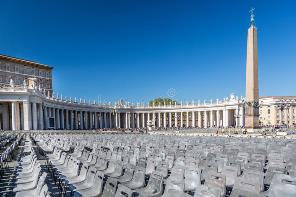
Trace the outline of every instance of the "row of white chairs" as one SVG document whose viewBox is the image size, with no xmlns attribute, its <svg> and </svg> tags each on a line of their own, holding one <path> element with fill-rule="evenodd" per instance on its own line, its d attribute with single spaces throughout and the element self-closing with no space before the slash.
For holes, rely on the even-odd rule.
<svg viewBox="0 0 296 197">
<path fill-rule="evenodd" d="M 41 165 L 39 161 L 37 160 L 37 156 L 33 148 L 32 143 L 32 142 L 29 136 L 27 135 L 24 143 L 23 150 L 22 154 L 25 154 L 21 158 L 17 163 L 16 170 L 16 177 L 15 186 L 13 189 L 13 193 L 14 191 L 16 197 L 49 197 L 48 187 L 45 181 L 46 179 L 47 173 L 42 171 Z"/>
</svg>

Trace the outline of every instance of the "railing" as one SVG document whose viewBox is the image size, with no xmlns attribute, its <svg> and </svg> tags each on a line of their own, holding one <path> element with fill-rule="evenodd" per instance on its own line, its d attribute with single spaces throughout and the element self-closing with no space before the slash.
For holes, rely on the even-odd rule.
<svg viewBox="0 0 296 197">
<path fill-rule="evenodd" d="M 0 84 L 0 92 L 31 92 L 31 93 L 49 100 L 59 102 L 80 105 L 85 106 L 105 108 L 112 108 L 116 109 L 118 108 L 123 109 L 121 108 L 128 109 L 156 109 L 154 108 L 161 109 L 180 109 L 184 108 L 205 107 L 209 107 L 222 105 L 233 104 L 238 104 L 243 103 L 243 98 L 234 97 L 232 98 L 225 98 L 222 100 L 217 99 L 214 103 L 213 101 L 195 102 L 193 101 L 184 103 L 182 102 L 179 104 L 153 105 L 150 105 L 146 103 L 118 103 L 119 102 L 111 103 L 112 102 L 106 103 L 100 103 L 95 101 L 91 102 L 84 99 L 69 98 L 56 95 L 49 96 L 45 94 L 45 91 L 40 88 L 34 87 L 27 87 L 26 85 Z"/>
</svg>

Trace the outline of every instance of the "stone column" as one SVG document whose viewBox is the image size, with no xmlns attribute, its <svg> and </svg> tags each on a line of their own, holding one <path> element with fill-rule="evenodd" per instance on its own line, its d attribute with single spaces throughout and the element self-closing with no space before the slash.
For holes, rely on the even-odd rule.
<svg viewBox="0 0 296 197">
<path fill-rule="evenodd" d="M 94 112 L 94 129 L 98 129 L 98 123 L 97 125 L 98 121 L 97 116 L 97 112 Z"/>
<path fill-rule="evenodd" d="M 52 111 L 53 115 L 52 115 L 54 118 L 54 129 L 57 129 L 57 121 L 56 112 L 56 108 L 53 108 Z"/>
<path fill-rule="evenodd" d="M 69 130 L 69 120 L 68 109 L 66 109 L 65 112 L 65 129 L 68 130 Z"/>
<path fill-rule="evenodd" d="M 65 129 L 65 123 L 64 125 L 65 121 L 64 114 L 64 109 L 61 109 L 61 129 Z"/>
<path fill-rule="evenodd" d="M 99 116 L 100 123 L 100 127 L 102 130 L 103 126 L 103 115 L 101 111 L 100 114 L 100 118 Z"/>
<path fill-rule="evenodd" d="M 180 128 L 181 127 L 182 129 L 183 125 L 183 112 L 180 112 L 181 122 Z"/>
<path fill-rule="evenodd" d="M 289 109 L 289 125 L 290 127 L 293 126 L 293 106 L 290 106 Z"/>
<path fill-rule="evenodd" d="M 142 128 L 145 128 L 145 113 L 142 113 Z"/>
<path fill-rule="evenodd" d="M 84 126 L 87 131 L 89 128 L 88 116 L 88 112 L 86 110 L 84 113 Z"/>
<path fill-rule="evenodd" d="M 156 122 L 156 115 L 153 111 L 152 115 L 153 117 L 152 116 L 153 122 L 154 127 L 157 127 Z"/>
<path fill-rule="evenodd" d="M 239 111 L 239 107 L 237 107 L 237 110 L 236 108 L 234 114 L 235 112 L 235 126 L 237 129 L 240 125 L 240 123 L 239 119 L 240 121 Z"/>
<path fill-rule="evenodd" d="M 240 127 L 244 127 L 244 119 L 245 121 L 244 113 L 244 107 L 242 106 L 241 105 L 239 109 L 241 110 L 239 110 L 240 122 Z"/>
<path fill-rule="evenodd" d="M 139 113 L 136 113 L 137 124 L 136 122 L 137 125 L 135 126 L 138 128 L 140 128 L 140 122 Z"/>
<path fill-rule="evenodd" d="M 43 116 L 44 116 L 43 113 L 42 103 L 40 103 L 39 106 L 38 110 L 39 108 L 39 129 L 43 130 L 44 128 L 44 126 L 43 121 L 44 123 Z"/>
<path fill-rule="evenodd" d="M 129 128 L 128 125 L 128 113 L 125 113 L 125 128 L 128 129 Z"/>
<path fill-rule="evenodd" d="M 112 120 L 112 112 L 110 112 L 109 115 L 110 115 L 109 118 L 109 128 L 112 128 L 113 127 Z"/>
<path fill-rule="evenodd" d="M 118 113 L 118 128 L 121 128 L 121 115 L 122 114 Z"/>
<path fill-rule="evenodd" d="M 282 110 L 280 108 L 278 111 L 279 113 L 280 121 L 279 125 L 282 125 Z"/>
<path fill-rule="evenodd" d="M 21 128 L 21 119 L 20 108 L 20 104 L 18 101 L 16 104 L 16 130 L 20 130 Z"/>
<path fill-rule="evenodd" d="M 56 119 L 55 114 L 56 116 L 55 112 L 55 108 L 52 107 L 51 110 L 51 117 L 54 118 L 54 127 L 53 127 L 55 130 L 56 126 Z"/>
<path fill-rule="evenodd" d="M 224 109 L 223 112 L 223 127 L 229 127 L 229 111 L 226 109 Z"/>
<path fill-rule="evenodd" d="M 130 118 L 129 119 L 131 123 L 130 126 L 131 124 L 131 128 L 135 128 L 135 118 L 134 113 L 130 113 L 129 116 Z"/>
<path fill-rule="evenodd" d="M 83 111 L 78 112 L 80 113 L 80 129 L 83 130 L 84 128 L 84 124 Z"/>
<path fill-rule="evenodd" d="M 198 111 L 198 127 L 201 128 L 202 128 L 202 120 L 201 111 Z"/>
<path fill-rule="evenodd" d="M 213 110 L 211 110 L 210 113 L 210 126 L 212 129 L 213 125 Z"/>
<path fill-rule="evenodd" d="M 163 127 L 166 128 L 167 127 L 166 116 L 166 112 L 164 112 L 163 115 Z"/>
<path fill-rule="evenodd" d="M 128 128 L 131 128 L 131 114 L 132 113 L 128 112 Z"/>
<path fill-rule="evenodd" d="M 207 111 L 204 111 L 204 128 L 208 128 L 209 124 L 208 126 L 208 115 Z"/>
<path fill-rule="evenodd" d="M 93 112 L 90 112 L 90 129 L 93 129 Z"/>
<path fill-rule="evenodd" d="M 24 130 L 30 130 L 31 128 L 31 116 L 30 103 L 28 101 L 24 101 L 23 104 L 23 117 L 24 121 L 23 126 L 24 124 Z"/>
<path fill-rule="evenodd" d="M 189 112 L 187 110 L 186 114 L 187 118 L 186 116 L 186 126 L 188 129 L 189 125 Z"/>
<path fill-rule="evenodd" d="M 12 102 L 11 105 L 11 115 L 12 119 L 11 117 L 12 123 L 12 130 L 16 130 L 16 120 L 17 119 L 16 115 L 17 117 L 16 112 L 16 105 L 17 103 L 16 102 Z"/>
<path fill-rule="evenodd" d="M 175 121 L 174 119 L 175 123 L 175 127 L 178 127 L 178 116 L 176 111 L 175 113 Z"/>
<path fill-rule="evenodd" d="M 57 123 L 57 129 L 60 129 L 61 128 L 60 123 L 60 111 L 57 107 L 56 111 Z"/>
<path fill-rule="evenodd" d="M 271 125 L 273 126 L 277 125 L 277 106 L 276 105 L 272 105 L 271 108 L 271 112 L 270 116 L 271 120 Z M 242 107 L 243 109 L 244 111 L 244 107 Z M 244 127 L 244 122 L 243 125 Z M 244 114 L 243 115 L 244 117 Z"/>
<path fill-rule="evenodd" d="M 158 126 L 160 129 L 161 125 L 161 113 L 158 113 Z"/>
<path fill-rule="evenodd" d="M 192 127 L 195 128 L 195 111 L 192 111 Z"/>
<path fill-rule="evenodd" d="M 172 128 L 172 114 L 173 113 L 169 112 L 169 128 Z"/>
<path fill-rule="evenodd" d="M 147 116 L 147 122 L 150 121 L 150 113 L 148 111 Z M 146 124 L 147 124 L 147 123 L 146 122 Z"/>
<path fill-rule="evenodd" d="M 216 112 L 216 124 L 219 129 L 220 126 L 220 112 L 218 109 Z"/>
<path fill-rule="evenodd" d="M 70 129 L 73 130 L 74 128 L 74 114 L 73 110 L 70 110 Z"/>
<path fill-rule="evenodd" d="M 118 114 L 119 113 L 115 112 L 115 128 L 118 128 Z"/>
<path fill-rule="evenodd" d="M 37 114 L 37 104 L 38 103 L 34 102 L 32 104 L 32 110 L 33 124 L 33 130 L 37 130 L 38 129 Z"/>
<path fill-rule="evenodd" d="M 107 128 L 107 114 L 108 113 L 104 112 L 104 127 L 102 128 Z"/>
<path fill-rule="evenodd" d="M 79 124 L 77 123 L 79 123 L 78 120 L 78 114 L 77 110 L 74 111 L 75 121 L 75 130 L 78 130 L 79 125 L 78 127 Z"/>
<path fill-rule="evenodd" d="M 288 121 L 289 109 L 287 106 L 284 110 L 285 112 L 284 111 L 285 115 L 285 124 L 288 125 Z"/>
<path fill-rule="evenodd" d="M 47 130 L 49 126 L 49 122 L 48 113 L 48 107 L 45 106 L 44 109 L 45 123 L 45 128 L 43 129 Z"/>
</svg>

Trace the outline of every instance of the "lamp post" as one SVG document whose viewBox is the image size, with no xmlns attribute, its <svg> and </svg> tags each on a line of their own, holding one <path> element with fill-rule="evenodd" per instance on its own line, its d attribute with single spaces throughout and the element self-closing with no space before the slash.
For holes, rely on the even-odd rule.
<svg viewBox="0 0 296 197">
<path fill-rule="evenodd" d="M 286 103 L 282 103 L 277 105 L 277 109 L 281 111 L 280 116 L 280 125 L 283 125 L 284 124 L 283 117 L 283 111 L 290 108 L 291 104 Z M 285 126 L 288 126 L 288 122 L 287 125 Z"/>
</svg>

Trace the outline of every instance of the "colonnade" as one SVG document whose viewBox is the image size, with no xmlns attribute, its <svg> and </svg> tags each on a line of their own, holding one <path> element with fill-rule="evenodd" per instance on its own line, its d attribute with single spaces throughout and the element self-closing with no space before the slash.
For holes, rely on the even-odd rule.
<svg viewBox="0 0 296 197">
<path fill-rule="evenodd" d="M 175 111 L 165 112 L 161 111 L 155 112 L 139 112 L 131 113 L 133 112 L 123 113 L 125 120 L 124 126 L 120 125 L 116 128 L 143 128 L 147 127 L 147 122 L 152 122 L 152 125 L 157 128 L 172 128 L 181 127 L 186 128 L 193 127 L 191 128 L 199 127 L 197 128 L 230 127 L 244 127 L 244 116 L 243 107 L 235 109 L 213 109 L 201 111 L 202 110 L 190 111 Z"/>
<path fill-rule="evenodd" d="M 108 128 L 115 128 L 116 123 L 113 121 L 115 120 L 114 115 L 111 111 L 100 111 L 100 112 L 92 110 L 74 109 L 61 108 L 50 106 L 44 106 L 40 108 L 39 115 L 36 109 L 32 114 L 36 114 L 40 117 L 44 117 L 39 119 L 35 118 L 32 122 L 33 123 L 32 130 L 40 129 L 44 129 L 79 130 L 99 129 Z M 33 111 L 36 107 L 32 107 Z M 33 106 L 35 105 L 33 102 Z"/>
<path fill-rule="evenodd" d="M 238 105 L 231 108 L 224 107 L 201 109 L 197 108 L 189 109 L 179 109 L 161 110 L 152 108 L 140 109 L 110 108 L 100 109 L 93 107 L 86 107 L 86 108 L 66 106 L 40 102 L 32 102 L 25 101 L 21 102 L 11 102 L 8 106 L 8 108 L 11 112 L 11 130 L 44 130 L 48 129 L 63 130 L 78 130 L 101 129 L 109 129 L 120 128 L 127 129 L 146 128 L 149 122 L 154 128 L 190 128 L 238 127 L 244 127 L 244 114 L 243 107 Z"/>
</svg>

